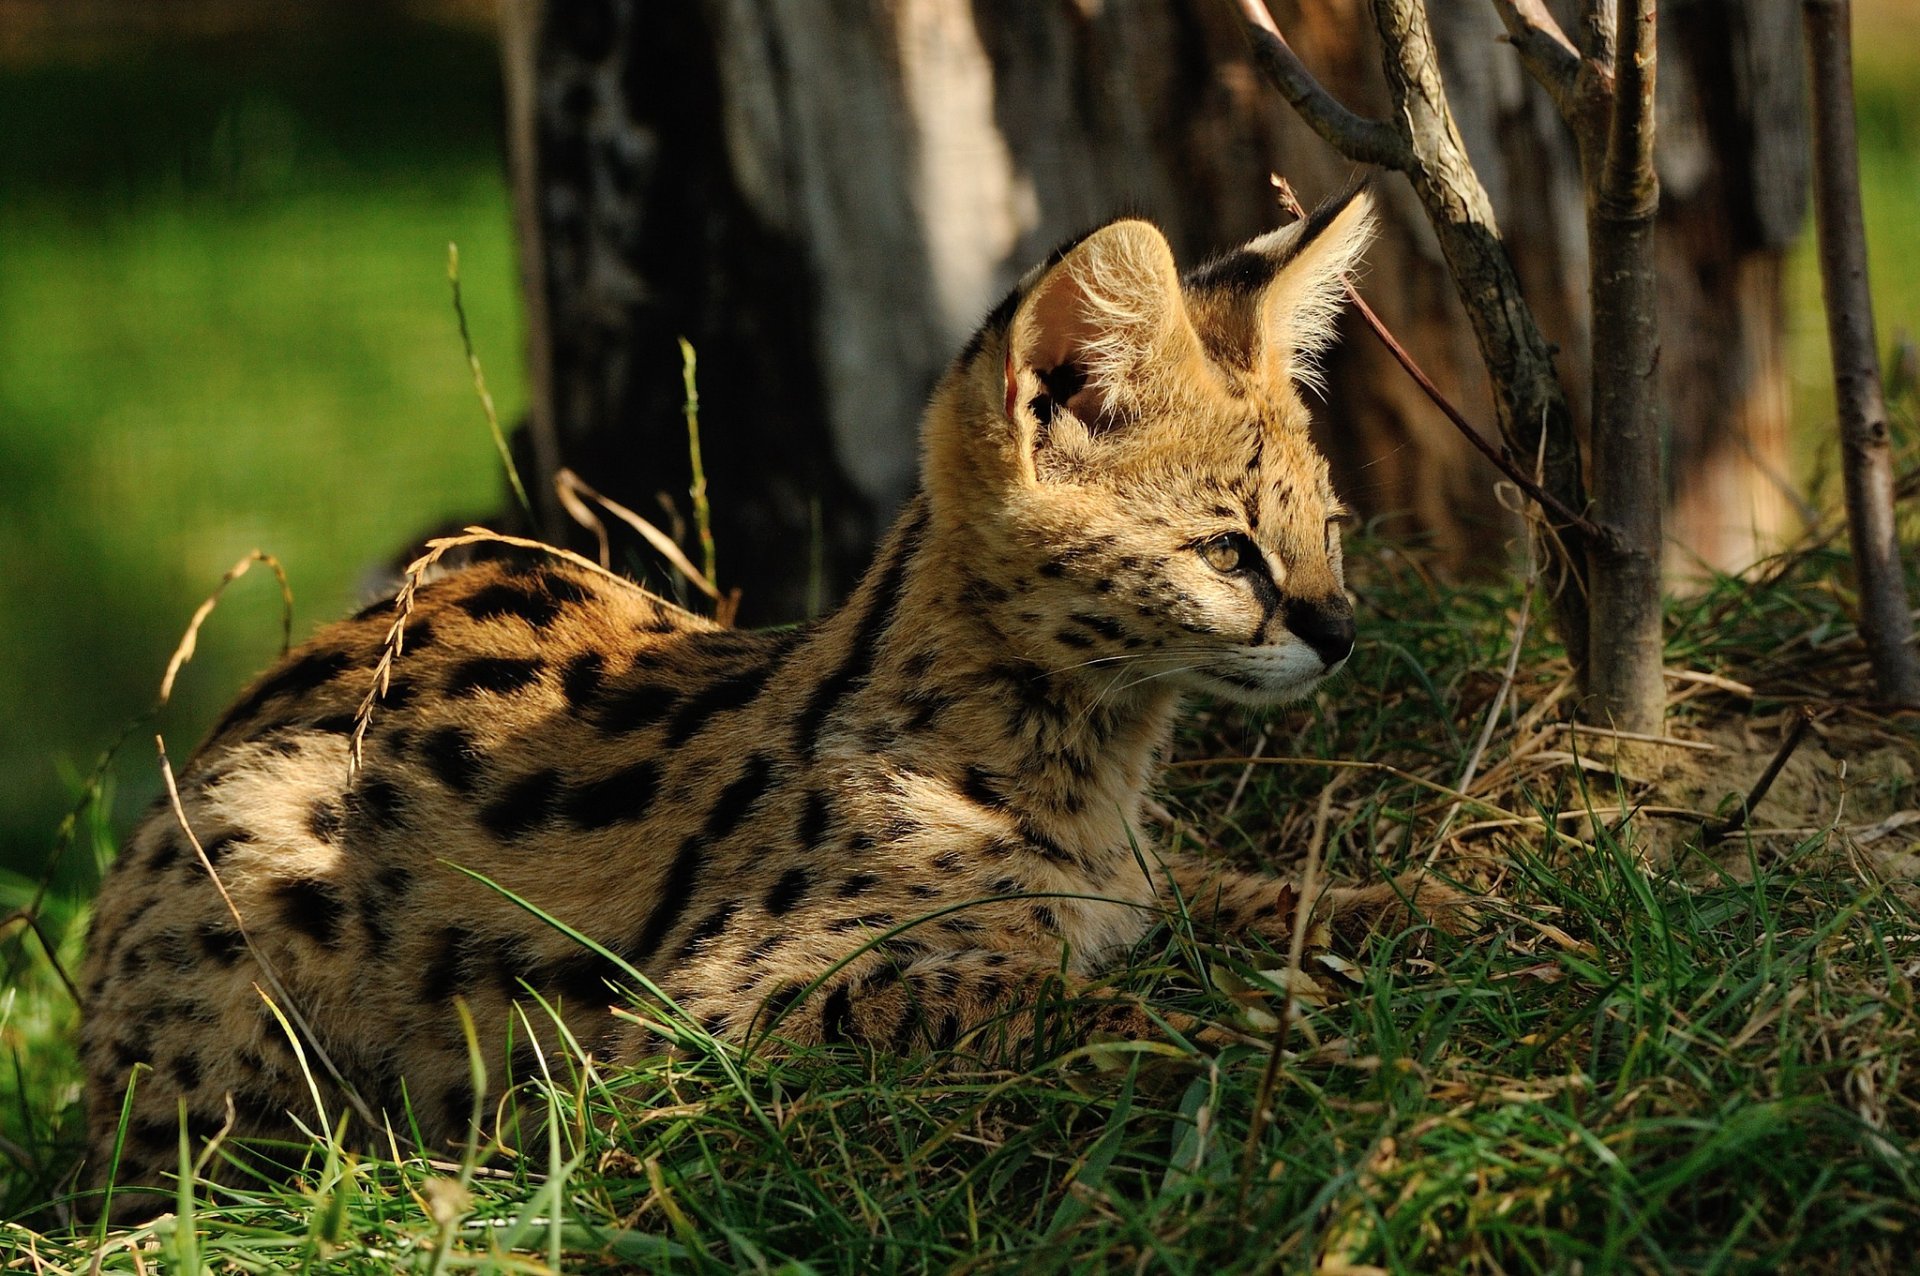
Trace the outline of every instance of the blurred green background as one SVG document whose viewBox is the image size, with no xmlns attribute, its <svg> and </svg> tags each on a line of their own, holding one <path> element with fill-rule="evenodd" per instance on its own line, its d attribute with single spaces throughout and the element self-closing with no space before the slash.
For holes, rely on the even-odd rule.
<svg viewBox="0 0 1920 1276">
<path fill-rule="evenodd" d="M 152 702 L 162 669 L 194 607 L 235 560 L 256 547 L 278 556 L 293 581 L 296 638 L 361 600 L 380 564 L 441 519 L 486 516 L 499 505 L 498 467 L 463 358 L 446 278 L 447 242 L 457 240 L 473 336 L 506 420 L 522 405 L 516 271 L 502 158 L 498 54 L 487 23 L 450 10 L 414 17 L 370 5 L 307 21 L 237 22 L 206 32 L 159 31 L 129 42 L 102 31 L 9 54 L 0 72 L 0 559 L 0 869 L 34 873 L 100 749 Z M 279 594 L 263 570 L 228 591 L 161 727 L 183 755 L 242 681 L 276 654 Z M 151 729 L 130 739 L 115 784 L 122 820 L 157 789 Z M 84 881 L 91 871 L 77 855 L 65 867 Z"/>
<path fill-rule="evenodd" d="M 277 6 L 273 22 L 90 27 L 76 39 L 7 22 L 50 7 L 0 0 L 0 556 L 0 910 L 31 888 L 60 818 L 100 750 L 151 703 L 163 667 L 193 609 L 235 560 L 256 547 L 278 555 L 293 580 L 296 638 L 365 598 L 378 568 L 406 542 L 449 518 L 484 517 L 501 505 L 500 478 L 458 341 L 445 275 L 447 242 L 459 242 L 469 318 L 504 420 L 523 404 L 516 280 L 501 143 L 498 62 L 485 4 Z M 1869 217 L 1883 340 L 1920 318 L 1920 28 L 1908 0 L 1861 5 L 1861 110 Z M 269 577 L 257 572 L 235 586 L 213 617 L 162 728 L 183 755 L 240 683 L 275 656 L 280 601 Z M 1796 399 L 1809 474 L 1830 449 L 1830 391 L 1812 255 L 1803 249 L 1793 271 Z M 150 729 L 131 737 L 115 773 L 115 807 L 122 821 L 157 789 Z M 62 867 L 67 886 L 84 887 L 93 869 L 84 848 Z"/>
</svg>

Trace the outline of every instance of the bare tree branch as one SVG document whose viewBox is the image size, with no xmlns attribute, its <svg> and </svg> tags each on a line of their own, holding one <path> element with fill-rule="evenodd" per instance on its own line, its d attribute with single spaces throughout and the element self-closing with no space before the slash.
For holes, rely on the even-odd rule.
<svg viewBox="0 0 1920 1276">
<path fill-rule="evenodd" d="M 1583 61 L 1578 51 L 1542 0 L 1493 0 L 1494 6 L 1507 30 L 1509 38 L 1529 73 L 1552 97 L 1564 118 L 1571 121 L 1579 114 L 1579 81 Z"/>
<path fill-rule="evenodd" d="M 1860 626 L 1881 700 L 1896 704 L 1920 704 L 1920 673 L 1910 641 L 1912 630 L 1894 515 L 1892 465 L 1869 282 L 1860 191 L 1850 41 L 1849 0 L 1802 0 L 1811 74 L 1815 148 L 1815 202 L 1820 261 L 1842 442 L 1848 523 L 1860 593 Z"/>
<path fill-rule="evenodd" d="M 1608 531 L 1567 506 L 1532 479 L 1504 453 L 1493 447 L 1438 387 L 1387 326 L 1348 278 L 1344 282 L 1347 298 L 1380 343 L 1471 446 L 1554 519 L 1591 541 L 1605 539 Z M 1297 218 L 1304 218 L 1307 214 L 1287 180 L 1274 174 L 1271 178 L 1283 208 Z"/>
<path fill-rule="evenodd" d="M 1286 41 L 1261 0 L 1236 0 L 1257 67 L 1307 124 L 1329 144 L 1350 160 L 1404 171 L 1413 160 L 1405 137 L 1399 129 L 1384 121 L 1361 116 L 1343 105 L 1312 75 Z"/>
<path fill-rule="evenodd" d="M 1394 116 L 1404 121 L 1415 162 L 1406 172 L 1436 235 L 1494 387 L 1498 426 L 1510 450 L 1524 456 L 1543 455 L 1542 485 L 1563 509 L 1584 511 L 1587 501 L 1572 415 L 1548 345 L 1526 301 L 1485 191 L 1472 165 L 1448 103 L 1423 0 L 1371 0 Z M 1556 628 L 1576 669 L 1586 669 L 1589 619 L 1585 574 L 1588 549 L 1578 531 L 1566 528 L 1567 546 L 1540 556 L 1549 565 L 1547 586 L 1554 603 Z"/>
</svg>

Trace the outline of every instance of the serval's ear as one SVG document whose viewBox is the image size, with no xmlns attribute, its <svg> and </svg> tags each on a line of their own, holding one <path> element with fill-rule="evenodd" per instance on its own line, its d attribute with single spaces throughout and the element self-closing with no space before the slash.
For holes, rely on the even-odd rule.
<svg viewBox="0 0 1920 1276">
<path fill-rule="evenodd" d="M 1064 248 L 1024 281 L 1020 301 L 1009 326 L 1004 373 L 1004 412 L 1037 447 L 1045 443 L 1058 415 L 1064 413 L 1095 437 L 1149 411 L 1162 393 L 1165 371 L 1200 348 L 1187 314 L 1171 250 L 1163 234 L 1148 221 L 1125 219 L 1108 224 Z"/>
<path fill-rule="evenodd" d="M 1241 366 L 1319 387 L 1317 358 L 1335 338 L 1348 277 L 1355 271 L 1376 227 L 1370 195 L 1358 187 L 1325 203 L 1294 224 L 1266 234 L 1190 274 L 1186 281 L 1210 346 Z"/>
</svg>

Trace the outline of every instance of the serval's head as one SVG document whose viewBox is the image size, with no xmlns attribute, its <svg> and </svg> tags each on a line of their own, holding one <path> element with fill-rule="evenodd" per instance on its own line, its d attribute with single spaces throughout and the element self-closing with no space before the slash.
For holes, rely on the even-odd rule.
<svg viewBox="0 0 1920 1276">
<path fill-rule="evenodd" d="M 1331 341 L 1345 286 L 1373 228 L 1368 198 L 1354 193 L 1181 277 L 1163 234 L 1147 221 L 1120 219 L 1066 246 L 1025 278 L 947 373 L 928 416 L 926 480 L 936 530 L 977 561 L 961 563 L 960 592 L 1028 657 L 1049 670 L 1081 669 L 1112 678 L 1113 688 L 1167 686 L 1258 704 L 1294 699 L 1342 664 L 1352 649 L 1355 620 L 1345 592 L 1338 527 L 1343 511 L 1329 484 L 1327 464 L 1310 439 L 1302 387 L 1316 383 L 1314 358 Z"/>
</svg>

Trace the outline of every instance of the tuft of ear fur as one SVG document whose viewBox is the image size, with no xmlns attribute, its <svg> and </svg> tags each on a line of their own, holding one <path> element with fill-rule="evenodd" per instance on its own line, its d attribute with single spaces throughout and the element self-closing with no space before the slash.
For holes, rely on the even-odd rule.
<svg viewBox="0 0 1920 1276">
<path fill-rule="evenodd" d="M 1252 240 L 1241 249 L 1194 273 L 1186 283 L 1209 301 L 1207 309 L 1218 316 L 1212 327 L 1216 340 L 1248 367 L 1265 367 L 1271 373 L 1323 391 L 1317 360 L 1336 337 L 1338 316 L 1344 304 L 1346 280 L 1357 268 L 1376 227 L 1370 196 L 1359 187 L 1326 202 L 1295 223 Z"/>
<path fill-rule="evenodd" d="M 1199 347 L 1187 315 L 1171 248 L 1155 225 L 1132 218 L 1107 224 L 1066 248 L 1056 259 L 1030 275 L 1009 328 L 1005 373 L 1006 415 L 1043 433 L 1056 413 L 1064 410 L 1095 434 L 1139 415 L 1154 398 L 1153 380 L 1148 371 Z"/>
</svg>

